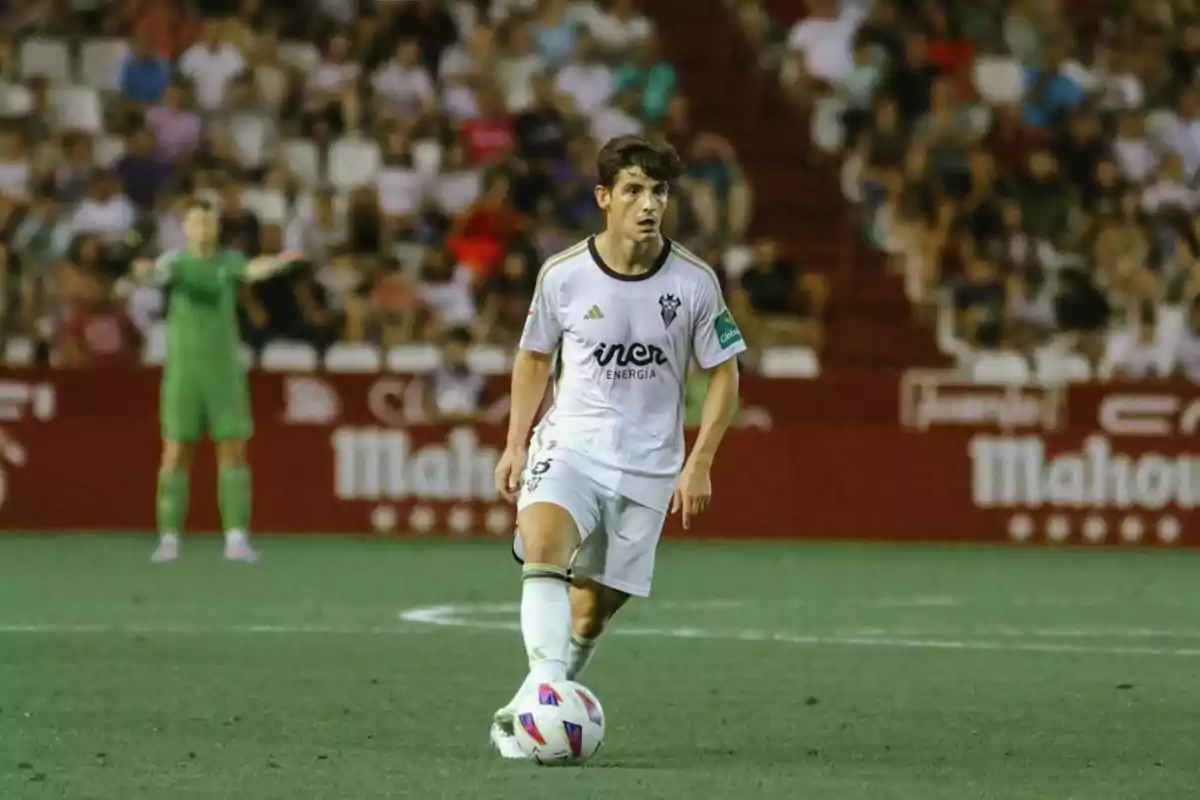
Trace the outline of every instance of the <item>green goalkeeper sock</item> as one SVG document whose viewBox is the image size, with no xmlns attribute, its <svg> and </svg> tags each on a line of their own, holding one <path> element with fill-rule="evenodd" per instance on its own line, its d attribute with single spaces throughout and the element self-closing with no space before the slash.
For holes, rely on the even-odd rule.
<svg viewBox="0 0 1200 800">
<path fill-rule="evenodd" d="M 223 466 L 219 469 L 218 499 L 223 528 L 228 533 L 236 531 L 244 533 L 248 532 L 251 509 L 251 477 L 249 467 L 245 463 L 233 465 Z"/>
<path fill-rule="evenodd" d="M 189 482 L 188 470 L 168 469 L 159 471 L 158 481 L 156 513 L 158 530 L 161 535 L 181 533 L 186 517 L 188 504 Z"/>
</svg>

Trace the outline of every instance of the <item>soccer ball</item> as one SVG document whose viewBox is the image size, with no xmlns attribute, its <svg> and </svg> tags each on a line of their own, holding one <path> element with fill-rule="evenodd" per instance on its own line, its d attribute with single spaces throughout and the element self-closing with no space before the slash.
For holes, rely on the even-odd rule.
<svg viewBox="0 0 1200 800">
<path fill-rule="evenodd" d="M 535 692 L 518 704 L 515 715 L 514 732 L 522 752 L 530 759 L 544 766 L 576 765 L 581 764 L 597 752 L 603 742 L 605 734 L 605 718 L 601 705 L 593 693 L 582 685 L 569 681 L 540 684 Z"/>
</svg>

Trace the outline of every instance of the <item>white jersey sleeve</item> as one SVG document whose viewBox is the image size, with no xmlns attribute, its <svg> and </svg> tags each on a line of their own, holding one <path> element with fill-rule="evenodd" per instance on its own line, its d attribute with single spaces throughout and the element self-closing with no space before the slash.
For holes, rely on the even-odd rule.
<svg viewBox="0 0 1200 800">
<path fill-rule="evenodd" d="M 541 353 L 552 353 L 558 349 L 563 335 L 562 323 L 560 318 L 561 308 L 557 298 L 558 293 L 555 282 L 547 272 L 538 280 L 518 348 Z"/>
<path fill-rule="evenodd" d="M 742 334 L 725 303 L 715 279 L 705 280 L 698 284 L 692 336 L 692 348 L 695 359 L 703 369 L 710 369 L 745 351 L 746 347 Z"/>
</svg>

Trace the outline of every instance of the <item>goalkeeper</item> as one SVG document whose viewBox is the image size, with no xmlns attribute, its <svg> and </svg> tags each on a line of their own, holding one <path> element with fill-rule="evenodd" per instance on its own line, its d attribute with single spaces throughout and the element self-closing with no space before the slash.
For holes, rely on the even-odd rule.
<svg viewBox="0 0 1200 800">
<path fill-rule="evenodd" d="M 167 317 L 167 349 L 160 390 L 160 421 L 163 443 L 156 502 L 159 543 L 151 559 L 157 563 L 173 561 L 179 556 L 180 538 L 188 506 L 189 468 L 196 443 L 206 432 L 215 444 L 218 467 L 218 502 L 225 539 L 225 558 L 248 563 L 258 559 L 248 540 L 251 505 L 251 475 L 246 460 L 246 443 L 254 431 L 245 368 L 241 359 L 238 320 L 238 283 L 268 279 L 299 260 L 293 253 L 249 259 L 245 255 L 217 248 L 218 215 L 208 203 L 194 199 L 186 210 L 183 225 L 187 248 L 162 254 L 157 260 L 139 259 L 133 263 L 136 278 L 156 281 L 170 289 Z"/>
</svg>

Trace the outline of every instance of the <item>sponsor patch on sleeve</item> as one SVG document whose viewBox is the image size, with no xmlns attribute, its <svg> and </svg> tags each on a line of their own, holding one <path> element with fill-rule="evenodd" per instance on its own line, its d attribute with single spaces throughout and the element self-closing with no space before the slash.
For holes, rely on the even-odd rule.
<svg viewBox="0 0 1200 800">
<path fill-rule="evenodd" d="M 743 341 L 742 335 L 729 310 L 725 309 L 716 319 L 714 324 L 717 340 L 721 349 L 726 349 L 735 344 Z"/>
</svg>

